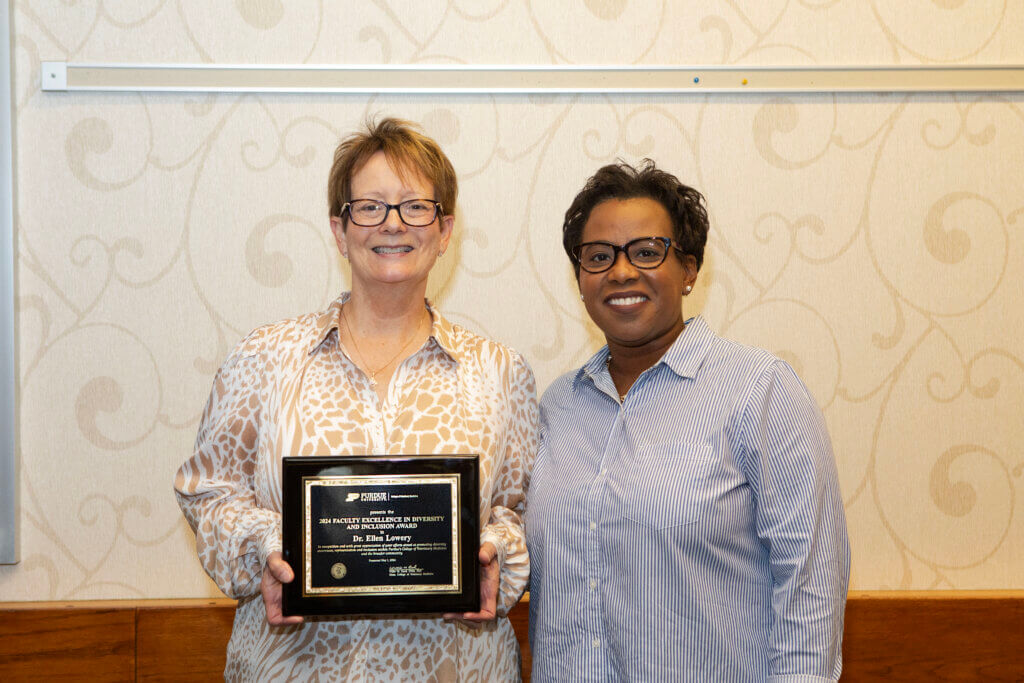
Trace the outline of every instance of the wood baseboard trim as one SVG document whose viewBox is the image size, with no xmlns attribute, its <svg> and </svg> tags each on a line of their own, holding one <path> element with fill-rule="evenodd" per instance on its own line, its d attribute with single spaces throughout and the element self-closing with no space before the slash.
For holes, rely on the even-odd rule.
<svg viewBox="0 0 1024 683">
<path fill-rule="evenodd" d="M 235 601 L 222 598 L 186 599 L 18 602 L 0 602 L 0 679 L 7 681 L 49 680 L 62 676 L 104 681 L 221 680 L 224 654 L 232 623 Z M 1024 591 L 856 591 L 848 596 L 844 642 L 844 681 L 892 681 L 953 680 L 1024 681 Z M 529 679 L 530 655 L 527 641 L 528 605 L 521 603 L 509 614 L 523 649 L 525 680 Z"/>
</svg>

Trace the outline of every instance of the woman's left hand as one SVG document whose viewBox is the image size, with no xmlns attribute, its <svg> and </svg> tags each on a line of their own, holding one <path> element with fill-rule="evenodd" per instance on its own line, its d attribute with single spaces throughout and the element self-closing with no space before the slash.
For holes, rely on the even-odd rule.
<svg viewBox="0 0 1024 683">
<path fill-rule="evenodd" d="M 261 579 L 261 592 L 265 608 L 267 622 L 273 626 L 301 624 L 304 619 L 300 616 L 283 616 L 282 601 L 283 584 L 294 580 L 294 572 L 279 550 L 269 554 Z"/>
<path fill-rule="evenodd" d="M 486 542 L 481 545 L 478 556 L 481 567 L 480 574 L 480 608 L 479 612 L 453 613 L 447 613 L 442 616 L 447 620 L 460 622 L 471 628 L 479 628 L 483 622 L 494 620 L 496 615 L 500 576 L 500 569 L 497 559 L 497 550 L 491 542 Z"/>
</svg>

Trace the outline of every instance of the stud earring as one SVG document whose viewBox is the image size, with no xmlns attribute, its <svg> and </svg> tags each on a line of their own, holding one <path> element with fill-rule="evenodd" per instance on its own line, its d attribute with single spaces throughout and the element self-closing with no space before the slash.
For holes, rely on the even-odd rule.
<svg viewBox="0 0 1024 683">
<path fill-rule="evenodd" d="M 685 288 L 685 293 L 688 294 L 691 292 L 692 288 L 692 286 L 688 285 Z"/>
<path fill-rule="evenodd" d="M 580 296 L 580 300 L 583 301 L 584 301 L 584 296 L 581 292 Z"/>
</svg>

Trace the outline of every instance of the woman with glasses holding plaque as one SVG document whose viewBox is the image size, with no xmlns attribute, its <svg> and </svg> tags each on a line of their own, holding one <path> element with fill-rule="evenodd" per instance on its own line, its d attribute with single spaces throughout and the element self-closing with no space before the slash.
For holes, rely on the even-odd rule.
<svg viewBox="0 0 1024 683">
<path fill-rule="evenodd" d="M 522 521 L 525 476 L 535 451 L 537 410 L 533 374 L 519 354 L 449 322 L 425 298 L 428 273 L 447 248 L 453 231 L 457 183 L 453 167 L 436 143 L 400 120 L 386 119 L 340 142 L 328 182 L 330 225 L 339 250 L 351 265 L 352 288 L 322 311 L 258 328 L 236 346 L 218 373 L 199 430 L 194 455 L 181 466 L 174 484 L 178 501 L 195 534 L 198 553 L 203 567 L 226 594 L 239 600 L 227 655 L 226 678 L 242 680 L 519 680 L 518 642 L 505 614 L 522 595 L 530 572 Z M 480 553 L 480 612 L 458 614 L 305 619 L 282 614 L 282 585 L 295 579 L 296 569 L 282 558 L 281 463 L 282 456 L 456 454 L 479 453 Z"/>
<path fill-rule="evenodd" d="M 563 243 L 572 263 L 586 310 L 608 343 L 580 368 L 554 381 L 541 400 L 541 444 L 531 477 L 526 524 L 532 571 L 530 583 L 530 634 L 534 681 L 616 680 L 755 681 L 836 681 L 841 669 L 841 640 L 849 564 L 845 520 L 829 438 L 819 409 L 791 367 L 769 353 L 719 338 L 699 316 L 684 320 L 681 304 L 693 289 L 702 261 L 709 226 L 702 196 L 647 160 L 639 169 L 622 163 L 602 167 L 586 184 L 564 216 Z"/>
</svg>

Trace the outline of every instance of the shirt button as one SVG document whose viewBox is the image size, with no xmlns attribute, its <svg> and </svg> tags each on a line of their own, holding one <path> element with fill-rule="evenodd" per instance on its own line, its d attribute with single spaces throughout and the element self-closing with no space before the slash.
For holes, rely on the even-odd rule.
<svg viewBox="0 0 1024 683">
<path fill-rule="evenodd" d="M 596 525 L 597 526 L 595 521 L 591 521 L 589 524 L 589 528 L 592 530 L 596 529 Z"/>
<path fill-rule="evenodd" d="M 595 579 L 591 579 L 589 583 L 591 590 L 595 589 L 597 585 L 597 581 Z"/>
<path fill-rule="evenodd" d="M 600 473 L 602 476 L 606 475 L 608 469 L 604 468 L 600 471 Z"/>
<path fill-rule="evenodd" d="M 592 647 L 595 648 L 599 648 L 600 646 L 600 640 L 596 638 L 592 640 Z"/>
</svg>

